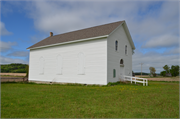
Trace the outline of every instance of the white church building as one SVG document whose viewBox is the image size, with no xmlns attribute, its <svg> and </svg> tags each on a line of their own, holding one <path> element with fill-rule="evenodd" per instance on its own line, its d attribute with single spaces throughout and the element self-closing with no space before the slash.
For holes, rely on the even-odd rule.
<svg viewBox="0 0 180 119">
<path fill-rule="evenodd" d="M 132 76 L 132 56 L 135 49 L 135 46 L 133 42 L 126 23 L 125 21 L 121 21 L 102 25 L 88 28 L 80 30 L 70 32 L 56 35 L 53 36 L 53 32 L 50 32 L 50 36 L 26 49 L 30 49 L 29 64 L 29 78 L 28 76 L 29 81 L 40 82 L 56 82 L 69 83 L 92 84 L 106 85 L 110 82 L 116 82 L 122 80 L 124 75 L 128 76 Z"/>
</svg>

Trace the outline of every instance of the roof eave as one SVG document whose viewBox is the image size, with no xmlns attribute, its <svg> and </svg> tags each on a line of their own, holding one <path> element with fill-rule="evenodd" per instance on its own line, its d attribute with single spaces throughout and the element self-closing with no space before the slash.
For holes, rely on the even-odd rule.
<svg viewBox="0 0 180 119">
<path fill-rule="evenodd" d="M 108 37 L 110 35 L 104 35 L 102 36 L 94 37 L 83 39 L 76 40 L 72 41 L 65 42 L 53 44 L 43 46 L 35 47 L 30 48 L 30 47 L 26 49 L 31 49 L 29 50 L 33 49 L 36 49 L 48 47 L 60 45 L 67 44 L 71 43 L 80 42 L 84 41 L 97 39 L 104 38 Z"/>
</svg>

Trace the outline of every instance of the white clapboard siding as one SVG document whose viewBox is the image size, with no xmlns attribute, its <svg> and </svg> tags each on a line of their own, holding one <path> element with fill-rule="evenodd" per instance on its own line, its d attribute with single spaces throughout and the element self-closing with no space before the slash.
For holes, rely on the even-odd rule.
<svg viewBox="0 0 180 119">
<path fill-rule="evenodd" d="M 120 74 L 122 73 L 122 69 L 120 67 L 120 59 L 123 59 L 124 63 L 124 68 L 123 66 L 124 74 L 125 75 L 129 76 L 131 75 L 132 77 L 132 48 L 129 41 L 126 33 L 124 29 L 124 24 L 121 26 L 107 38 L 107 57 L 107 67 L 108 65 L 107 72 L 107 82 L 116 82 L 120 80 Z M 118 41 L 118 51 L 115 50 L 115 42 Z M 116 77 L 113 78 L 113 69 L 117 70 L 116 71 Z M 125 53 L 125 45 L 127 45 L 127 50 L 128 54 L 126 56 Z"/>
<path fill-rule="evenodd" d="M 105 39 L 99 39 L 81 42 L 74 43 L 55 46 L 38 49 L 30 50 L 30 57 L 29 64 L 30 62 L 29 73 L 29 80 L 32 81 L 44 81 L 53 82 L 51 81 L 58 82 L 74 83 L 95 84 L 99 84 L 106 85 L 107 83 L 107 39 L 103 38 Z M 40 58 L 43 57 L 44 59 L 43 72 L 44 73 L 40 74 L 42 71 L 42 66 L 39 62 L 39 58 Z"/>
</svg>

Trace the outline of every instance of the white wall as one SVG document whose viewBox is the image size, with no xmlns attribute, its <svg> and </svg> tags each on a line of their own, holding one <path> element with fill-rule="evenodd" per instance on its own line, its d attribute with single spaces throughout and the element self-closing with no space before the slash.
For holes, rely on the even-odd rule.
<svg viewBox="0 0 180 119">
<path fill-rule="evenodd" d="M 38 49 L 30 50 L 30 54 L 29 65 L 30 63 L 29 72 L 29 80 L 32 81 L 37 81 L 60 82 L 73 83 L 94 84 L 99 84 L 106 85 L 107 83 L 107 39 L 105 38 L 103 39 L 99 39 L 87 41 L 68 44 L 61 45 L 57 46 L 49 47 Z M 84 54 L 85 58 L 84 60 L 85 74 L 79 74 L 78 71 L 78 55 L 80 52 Z M 60 66 L 57 62 L 57 57 L 59 54 L 62 58 L 62 71 L 61 73 L 57 73 L 58 67 L 57 69 L 58 64 Z M 42 69 L 41 68 L 42 62 L 41 64 L 39 60 L 42 56 L 44 59 L 44 73 L 41 73 Z"/>
<path fill-rule="evenodd" d="M 120 59 L 123 59 L 124 63 L 124 75 L 127 75 L 132 76 L 132 49 L 129 41 L 124 29 L 124 27 L 123 25 L 121 26 L 107 38 L 107 43 L 108 47 L 107 50 L 108 56 L 107 61 L 108 59 L 107 66 L 108 66 L 107 73 L 107 81 L 110 82 L 115 82 L 119 81 L 121 71 L 120 70 Z M 115 50 L 115 43 L 116 39 L 118 42 L 118 51 Z M 127 45 L 128 51 L 127 50 L 128 54 L 129 55 L 125 55 L 125 45 Z M 113 69 L 116 69 L 116 76 L 114 79 L 113 76 Z"/>
</svg>

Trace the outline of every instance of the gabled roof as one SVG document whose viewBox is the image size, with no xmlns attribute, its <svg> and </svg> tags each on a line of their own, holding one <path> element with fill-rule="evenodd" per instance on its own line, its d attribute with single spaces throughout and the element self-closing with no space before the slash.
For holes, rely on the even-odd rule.
<svg viewBox="0 0 180 119">
<path fill-rule="evenodd" d="M 80 30 L 70 32 L 57 35 L 48 37 L 41 41 L 33 45 L 26 49 L 29 49 L 37 47 L 49 45 L 54 44 L 65 42 L 67 42 L 77 40 L 84 39 L 88 38 L 101 36 L 110 34 L 113 30 L 117 28 L 120 24 L 124 22 L 125 21 L 118 21 L 120 22 L 116 22 L 108 24 L 92 27 Z"/>
<path fill-rule="evenodd" d="M 80 30 L 70 32 L 57 35 L 48 37 L 41 41 L 33 45 L 26 49 L 32 49 L 42 47 L 58 44 L 68 42 L 77 41 L 83 39 L 98 37 L 108 35 L 113 31 L 120 25 L 126 21 L 119 21 L 117 22 L 111 23 L 98 26 L 88 28 Z"/>
</svg>

